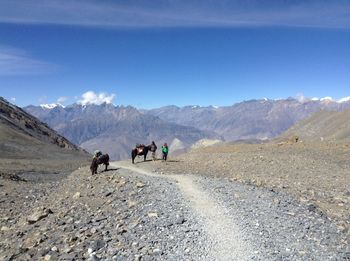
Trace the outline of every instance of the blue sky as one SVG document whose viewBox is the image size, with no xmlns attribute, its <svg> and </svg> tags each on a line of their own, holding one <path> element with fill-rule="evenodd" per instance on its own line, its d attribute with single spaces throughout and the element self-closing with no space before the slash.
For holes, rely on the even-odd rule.
<svg viewBox="0 0 350 261">
<path fill-rule="evenodd" d="M 273 99 L 290 97 L 302 94 L 308 97 L 318 97 L 331 96 L 337 99 L 350 95 L 350 1 L 227 1 L 223 0 L 181 1 L 143 1 L 139 0 L 123 1 L 78 1 L 0 0 L 0 95 L 20 105 L 60 102 L 66 104 L 81 101 L 110 101 L 116 104 L 131 105 L 143 108 L 153 108 L 165 105 L 229 105 L 244 100 L 267 97 Z"/>
</svg>

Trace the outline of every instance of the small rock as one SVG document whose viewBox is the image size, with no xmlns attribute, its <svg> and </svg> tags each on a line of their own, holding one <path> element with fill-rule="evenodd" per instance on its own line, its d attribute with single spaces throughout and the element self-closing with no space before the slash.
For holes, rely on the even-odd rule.
<svg viewBox="0 0 350 261">
<path fill-rule="evenodd" d="M 89 231 L 93 234 L 95 234 L 97 232 L 97 228 L 93 227 L 95 228 L 93 228 Z"/>
<path fill-rule="evenodd" d="M 105 242 L 102 240 L 98 240 L 94 241 L 91 245 L 92 246 L 90 246 L 93 251 L 93 252 L 97 251 L 105 246 Z"/>
<path fill-rule="evenodd" d="M 107 197 L 113 194 L 113 191 L 108 191 L 103 195 L 106 197 Z"/>
<path fill-rule="evenodd" d="M 94 255 L 90 256 L 87 260 L 88 261 L 99 261 L 100 259 Z"/>
<path fill-rule="evenodd" d="M 317 207 L 315 207 L 317 206 L 313 204 L 309 204 L 307 207 L 307 209 L 311 212 L 315 212 Z"/>
<path fill-rule="evenodd" d="M 148 217 L 158 217 L 158 213 L 154 212 L 149 212 L 148 215 Z"/>
<path fill-rule="evenodd" d="M 73 196 L 73 199 L 77 199 L 81 197 L 81 193 L 80 192 L 76 192 Z"/>
<path fill-rule="evenodd" d="M 58 252 L 58 248 L 55 246 L 54 245 L 51 249 L 51 251 Z"/>
<path fill-rule="evenodd" d="M 10 230 L 10 228 L 5 226 L 2 226 L 1 229 L 2 232 L 5 232 Z"/>
<path fill-rule="evenodd" d="M 162 253 L 162 251 L 160 249 L 156 248 L 154 250 L 153 248 L 153 253 L 159 255 L 163 254 Z"/>
<path fill-rule="evenodd" d="M 176 220 L 176 224 L 182 224 L 186 222 L 186 220 L 182 217 L 178 217 Z"/>
<path fill-rule="evenodd" d="M 129 199 L 128 203 L 128 207 L 131 208 L 137 205 L 137 202 L 134 201 L 130 201 Z"/>
<path fill-rule="evenodd" d="M 144 183 L 140 182 L 139 181 L 136 185 L 137 188 L 142 188 L 146 185 Z"/>
<path fill-rule="evenodd" d="M 47 208 L 42 207 L 37 209 L 36 210 L 32 215 L 27 218 L 27 222 L 30 224 L 36 223 L 38 221 L 48 216 L 48 215 L 54 213 L 51 210 Z"/>
</svg>

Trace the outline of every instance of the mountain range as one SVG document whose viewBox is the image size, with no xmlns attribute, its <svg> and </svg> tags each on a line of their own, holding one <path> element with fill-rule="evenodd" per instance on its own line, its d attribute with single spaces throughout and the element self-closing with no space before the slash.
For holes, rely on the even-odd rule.
<svg viewBox="0 0 350 261">
<path fill-rule="evenodd" d="M 205 138 L 214 139 L 221 139 L 220 135 L 208 130 L 202 130 L 189 126 L 183 126 L 175 123 L 167 122 L 153 115 L 142 113 L 135 108 L 130 106 L 116 106 L 105 103 L 101 105 L 88 104 L 90 105 L 84 105 L 74 104 L 66 107 L 60 106 L 29 106 L 25 108 L 26 111 L 36 116 L 73 142 L 85 149 L 91 152 L 98 149 L 109 153 L 112 158 L 116 160 L 130 158 L 130 152 L 136 143 L 150 144 L 154 140 L 159 145 L 168 142 L 173 151 L 188 147 L 197 141 Z"/>
<path fill-rule="evenodd" d="M 148 110 L 139 110 L 131 106 L 117 106 L 105 103 L 101 105 L 90 104 L 86 105 L 74 104 L 66 107 L 56 104 L 36 106 L 28 106 L 24 108 L 28 113 L 34 115 L 74 143 L 91 152 L 96 149 L 108 152 L 112 158 L 117 160 L 128 158 L 132 147 L 137 143 L 144 143 L 148 144 L 153 140 L 160 145 L 165 142 L 169 144 L 172 151 L 185 149 L 202 139 L 211 140 L 221 140 L 230 141 L 247 140 L 251 141 L 273 139 L 298 122 L 317 112 L 324 110 L 333 111 L 342 111 L 350 108 L 350 99 L 344 99 L 340 101 L 335 101 L 329 98 L 321 99 L 306 99 L 300 100 L 292 98 L 287 99 L 275 100 L 264 99 L 245 101 L 229 106 L 220 107 L 210 106 L 206 107 L 196 106 L 187 106 L 183 107 L 169 106 Z"/>
<path fill-rule="evenodd" d="M 341 111 L 350 108 L 350 102 L 347 98 L 341 101 L 335 101 L 330 98 L 320 99 L 322 100 L 310 99 L 299 100 L 292 98 L 276 100 L 265 99 L 245 101 L 230 106 L 220 107 L 208 106 L 210 107 L 190 106 L 181 107 L 173 106 L 168 106 L 147 111 L 144 113 L 156 116 L 166 121 L 188 126 L 196 127 L 201 130 L 208 130 L 213 131 L 223 137 L 226 141 L 249 140 L 262 140 L 274 138 L 282 133 L 299 121 L 304 119 L 314 113 L 322 110 Z"/>
</svg>

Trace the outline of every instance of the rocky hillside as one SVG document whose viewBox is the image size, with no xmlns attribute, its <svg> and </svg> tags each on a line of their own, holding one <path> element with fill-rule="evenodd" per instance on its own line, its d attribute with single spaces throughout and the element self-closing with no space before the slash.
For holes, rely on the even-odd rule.
<svg viewBox="0 0 350 261">
<path fill-rule="evenodd" d="M 188 147 L 197 141 L 204 138 L 220 138 L 220 136 L 210 131 L 202 131 L 192 127 L 184 126 L 174 123 L 168 123 L 155 116 L 143 114 L 133 107 L 115 106 L 107 103 L 100 105 L 81 105 L 75 104 L 65 107 L 57 106 L 51 109 L 38 106 L 29 106 L 25 108 L 26 111 L 38 117 L 60 133 L 89 151 L 93 151 L 99 149 L 110 154 L 113 159 L 125 159 L 129 157 L 131 148 L 137 143 L 143 143 L 150 144 L 153 139 L 159 146 L 164 142 L 170 144 L 174 143 L 179 148 Z"/>
<path fill-rule="evenodd" d="M 0 119 L 1 127 L 4 132 L 11 130 L 13 136 L 31 137 L 32 139 L 37 140 L 41 142 L 51 143 L 60 147 L 72 150 L 79 150 L 79 147 L 72 143 L 68 140 L 62 136 L 58 134 L 47 125 L 18 107 L 10 103 L 4 99 L 0 97 Z M 1 137 L 5 140 L 7 137 Z"/>
<path fill-rule="evenodd" d="M 344 142 L 350 142 L 350 110 L 340 112 L 328 111 L 322 111 L 314 114 L 310 117 L 298 123 L 281 135 L 281 138 L 285 138 L 290 137 L 296 135 L 302 140 L 307 141 L 321 141 Z"/>
<path fill-rule="evenodd" d="M 47 173 L 49 171 L 58 172 L 62 170 L 71 170 L 81 165 L 85 165 L 90 155 L 53 130 L 45 124 L 16 106 L 1 98 L 0 99 L 0 149 L 1 153 L 0 160 L 1 175 L 10 173 L 38 171 Z"/>
<path fill-rule="evenodd" d="M 215 107 L 211 106 L 207 107 L 193 106 L 178 107 L 176 106 L 168 106 L 143 112 L 145 113 L 157 116 L 166 121 L 188 126 L 194 126 L 202 130 L 208 130 L 213 131 L 224 137 L 226 141 L 265 139 L 273 138 L 285 131 L 299 121 L 318 111 L 324 110 L 341 111 L 350 108 L 350 103 L 348 100 L 334 101 L 330 99 L 312 100 L 305 100 L 301 101 L 291 98 L 287 99 L 275 100 L 266 99 L 246 101 L 225 107 Z"/>
</svg>

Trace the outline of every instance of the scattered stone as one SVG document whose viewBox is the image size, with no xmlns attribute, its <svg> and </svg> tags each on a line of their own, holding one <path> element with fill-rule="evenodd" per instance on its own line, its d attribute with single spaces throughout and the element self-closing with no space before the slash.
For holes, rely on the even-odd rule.
<svg viewBox="0 0 350 261">
<path fill-rule="evenodd" d="M 95 240 L 97 241 L 93 241 L 93 242 L 90 246 L 90 247 L 93 251 L 93 252 L 97 251 L 105 246 L 105 242 L 102 240 Z"/>
<path fill-rule="evenodd" d="M 187 221 L 183 218 L 185 217 L 179 217 L 177 218 L 175 223 L 180 225 L 185 223 Z"/>
<path fill-rule="evenodd" d="M 148 215 L 148 217 L 154 217 L 158 218 L 158 213 L 154 212 L 149 212 Z"/>
<path fill-rule="evenodd" d="M 27 218 L 27 222 L 30 224 L 33 224 L 53 213 L 50 209 L 43 207 L 36 209 L 34 213 Z"/>
<path fill-rule="evenodd" d="M 314 204 L 309 204 L 307 207 L 308 211 L 313 212 L 315 212 L 317 208 L 318 207 Z"/>
<path fill-rule="evenodd" d="M 76 192 L 73 196 L 73 199 L 77 199 L 81 197 L 81 193 L 80 192 Z"/>
<path fill-rule="evenodd" d="M 142 188 L 146 185 L 144 183 L 140 182 L 139 181 L 136 185 L 137 188 Z"/>
<path fill-rule="evenodd" d="M 129 200 L 128 203 L 128 207 L 131 208 L 135 207 L 137 204 L 137 202 L 135 201 Z"/>
<path fill-rule="evenodd" d="M 113 191 L 109 191 L 105 193 L 104 196 L 107 197 L 113 194 Z"/>
<path fill-rule="evenodd" d="M 3 232 L 10 231 L 11 229 L 9 227 L 3 226 L 1 228 L 2 233 Z"/>
</svg>

